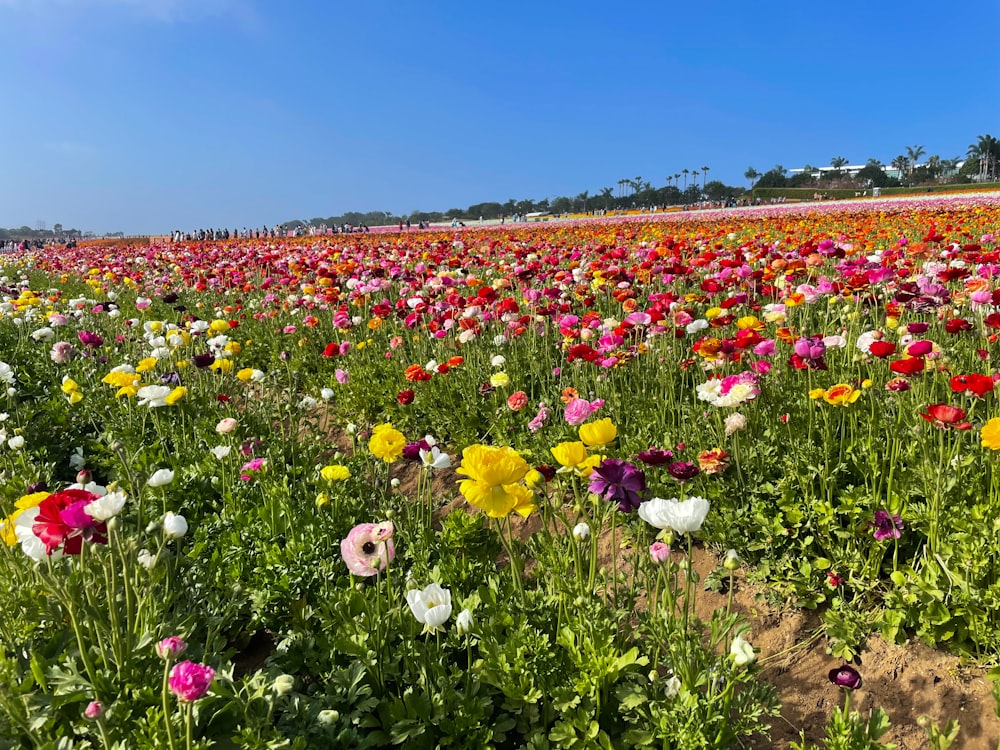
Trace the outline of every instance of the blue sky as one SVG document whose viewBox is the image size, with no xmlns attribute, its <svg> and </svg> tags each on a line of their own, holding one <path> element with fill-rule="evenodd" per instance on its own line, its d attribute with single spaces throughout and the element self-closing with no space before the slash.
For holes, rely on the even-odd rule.
<svg viewBox="0 0 1000 750">
<path fill-rule="evenodd" d="M 39 220 L 92 231 L 154 232 L 213 226 L 251 226 L 358 211 L 445 210 L 483 201 L 576 195 L 639 176 L 661 187 L 667 175 L 708 165 L 708 178 L 743 185 L 746 167 L 824 165 L 837 155 L 862 163 L 871 156 L 887 162 L 913 144 L 946 158 L 962 155 L 979 134 L 1000 135 L 1000 62 L 995 35 L 1000 19 L 998 0 L 942 2 L 741 2 L 522 3 L 272 0 L 0 0 L 0 226 L 34 225 Z"/>
</svg>

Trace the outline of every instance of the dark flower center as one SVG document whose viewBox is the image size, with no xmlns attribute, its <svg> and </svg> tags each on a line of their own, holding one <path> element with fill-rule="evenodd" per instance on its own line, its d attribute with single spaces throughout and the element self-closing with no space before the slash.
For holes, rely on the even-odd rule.
<svg viewBox="0 0 1000 750">
<path fill-rule="evenodd" d="M 366 555 L 370 555 L 374 553 L 376 548 L 374 543 L 370 541 L 366 541 L 362 546 L 362 550 Z"/>
</svg>

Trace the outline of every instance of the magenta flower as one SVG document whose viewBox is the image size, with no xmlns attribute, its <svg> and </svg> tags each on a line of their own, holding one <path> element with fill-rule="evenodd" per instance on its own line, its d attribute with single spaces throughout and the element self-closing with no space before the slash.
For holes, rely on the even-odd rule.
<svg viewBox="0 0 1000 750">
<path fill-rule="evenodd" d="M 582 424 L 595 412 L 603 405 L 604 400 L 596 400 L 592 402 L 582 398 L 576 398 L 566 405 L 565 410 L 564 417 L 567 423 L 573 426 L 578 426 Z"/>
<path fill-rule="evenodd" d="M 266 459 L 262 458 L 255 458 L 241 466 L 241 472 L 240 479 L 243 481 L 249 481 L 253 479 L 253 472 L 257 472 L 261 470 L 266 463 Z"/>
<path fill-rule="evenodd" d="M 831 682 L 839 687 L 853 690 L 861 687 L 862 679 L 859 672 L 849 665 L 845 664 L 843 666 L 830 670 L 828 677 Z"/>
<path fill-rule="evenodd" d="M 394 527 L 391 521 L 378 524 L 365 523 L 355 526 L 341 543 L 341 552 L 345 563 L 352 574 L 364 577 L 375 576 L 380 570 L 385 570 L 389 562 L 394 559 L 395 550 L 392 538 Z"/>
<path fill-rule="evenodd" d="M 170 689 L 182 702 L 194 702 L 205 695 L 215 676 L 215 670 L 209 666 L 188 661 L 183 661 L 174 666 L 171 671 L 168 683 Z"/>
<path fill-rule="evenodd" d="M 904 527 L 901 517 L 899 514 L 891 515 L 885 510 L 879 510 L 874 513 L 874 520 L 868 523 L 874 530 L 873 535 L 876 540 L 897 539 L 901 537 L 901 532 Z"/>
<path fill-rule="evenodd" d="M 187 648 L 187 643 L 181 638 L 177 636 L 170 636 L 159 641 L 156 645 L 156 652 L 163 660 L 171 660 L 184 653 Z"/>
<path fill-rule="evenodd" d="M 669 464 L 667 470 L 674 479 L 682 483 L 696 477 L 700 472 L 700 468 L 695 464 L 691 462 L 678 461 Z"/>
<path fill-rule="evenodd" d="M 104 342 L 102 338 L 96 333 L 86 330 L 80 330 L 77 335 L 80 342 L 85 346 L 91 348 L 96 348 L 101 346 Z"/>
<path fill-rule="evenodd" d="M 617 503 L 620 511 L 627 512 L 637 509 L 641 503 L 641 494 L 647 489 L 644 472 L 628 462 L 620 459 L 604 459 L 590 474 L 589 491 L 600 496 L 606 501 Z"/>
</svg>

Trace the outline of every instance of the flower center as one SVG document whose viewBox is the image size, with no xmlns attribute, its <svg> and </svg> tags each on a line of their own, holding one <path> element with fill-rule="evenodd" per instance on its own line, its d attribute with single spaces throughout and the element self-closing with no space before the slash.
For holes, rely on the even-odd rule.
<svg viewBox="0 0 1000 750">
<path fill-rule="evenodd" d="M 366 541 L 362 546 L 362 551 L 367 555 L 371 555 L 375 553 L 376 548 L 374 543 L 370 541 Z"/>
</svg>

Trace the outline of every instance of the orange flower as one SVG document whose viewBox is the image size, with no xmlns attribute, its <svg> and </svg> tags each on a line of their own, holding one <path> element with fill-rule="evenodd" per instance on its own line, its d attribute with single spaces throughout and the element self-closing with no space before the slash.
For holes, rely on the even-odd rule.
<svg viewBox="0 0 1000 750">
<path fill-rule="evenodd" d="M 576 389 L 571 387 L 566 387 L 561 393 L 561 399 L 564 404 L 568 404 L 579 397 L 579 393 Z"/>
<path fill-rule="evenodd" d="M 699 452 L 698 459 L 699 466 L 702 472 L 709 475 L 722 473 L 728 467 L 729 461 L 729 457 L 727 453 L 720 448 L 710 450 L 706 450 Z"/>
</svg>

